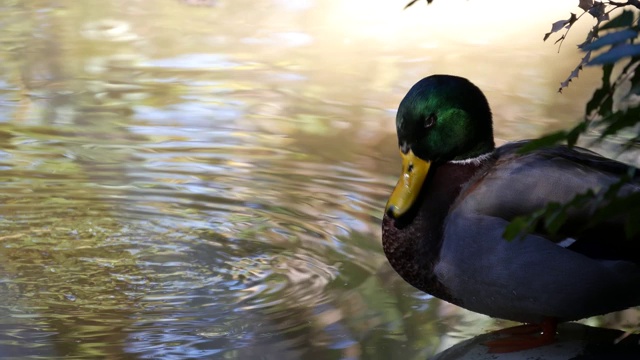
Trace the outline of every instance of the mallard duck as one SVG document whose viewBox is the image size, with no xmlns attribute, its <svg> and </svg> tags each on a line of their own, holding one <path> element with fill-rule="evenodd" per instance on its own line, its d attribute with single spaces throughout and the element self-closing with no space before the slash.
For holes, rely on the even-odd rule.
<svg viewBox="0 0 640 360">
<path fill-rule="evenodd" d="M 527 141 L 512 142 L 496 148 L 494 142 L 491 109 L 482 91 L 465 78 L 447 75 L 432 75 L 417 82 L 400 103 L 396 118 L 397 135 L 402 161 L 402 174 L 386 206 L 382 227 L 383 248 L 388 260 L 397 273 L 413 286 L 434 296 L 470 310 L 497 318 L 538 325 L 535 334 L 526 338 L 518 334 L 507 341 L 488 344 L 491 351 L 505 352 L 539 346 L 553 342 L 557 323 L 575 320 L 625 309 L 640 304 L 640 238 L 626 239 L 624 235 L 624 215 L 585 230 L 584 226 L 597 206 L 593 202 L 569 212 L 567 222 L 554 237 L 542 231 L 528 234 L 517 240 L 508 241 L 503 238 L 506 226 L 517 216 L 530 214 L 551 202 L 567 203 L 576 195 L 592 190 L 600 194 L 634 168 L 578 147 L 554 146 L 523 153 L 518 151 Z M 636 176 L 619 188 L 620 196 L 640 191 L 640 177 Z"/>
</svg>

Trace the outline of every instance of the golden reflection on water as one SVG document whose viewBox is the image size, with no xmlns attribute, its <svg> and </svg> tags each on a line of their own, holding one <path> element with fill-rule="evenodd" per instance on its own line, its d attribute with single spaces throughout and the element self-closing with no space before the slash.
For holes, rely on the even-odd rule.
<svg viewBox="0 0 640 360">
<path fill-rule="evenodd" d="M 4 33 L 0 46 L 0 200 L 0 354 L 11 356 L 145 358 L 253 358 L 267 354 L 282 358 L 357 358 L 425 357 L 451 343 L 496 326 L 495 321 L 448 306 L 410 288 L 389 268 L 380 248 L 380 216 L 398 169 L 393 119 L 398 102 L 413 83 L 430 73 L 450 73 L 469 77 L 485 91 L 494 109 L 497 136 L 505 140 L 532 137 L 577 120 L 598 81 L 598 71 L 588 70 L 561 95 L 555 91 L 581 57 L 573 45 L 580 42 L 587 20 L 572 30 L 559 55 L 555 45 L 541 42 L 551 23 L 576 9 L 573 1 L 541 1 L 524 10 L 521 2 L 436 0 L 430 7 L 420 3 L 403 12 L 403 1 L 204 1 L 203 6 L 190 6 L 194 1 L 90 1 L 74 2 L 6 2 L 1 5 L 0 20 Z"/>
</svg>

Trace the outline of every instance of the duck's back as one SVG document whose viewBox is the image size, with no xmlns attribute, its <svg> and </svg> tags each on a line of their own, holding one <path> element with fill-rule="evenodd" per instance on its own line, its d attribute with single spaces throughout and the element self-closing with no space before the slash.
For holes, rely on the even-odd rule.
<svg viewBox="0 0 640 360">
<path fill-rule="evenodd" d="M 463 190 L 455 206 L 462 211 L 470 211 L 511 221 L 517 216 L 528 215 L 551 203 L 565 204 L 573 200 L 575 196 L 592 191 L 596 196 L 592 198 L 587 198 L 567 208 L 566 220 L 554 235 L 548 234 L 542 226 L 536 229 L 537 234 L 547 237 L 552 241 L 559 242 L 570 238 L 576 241 L 565 241 L 566 246 L 593 257 L 624 259 L 640 263 L 640 235 L 627 240 L 625 229 L 634 219 L 635 213 L 623 212 L 615 217 L 595 223 L 598 208 L 605 203 L 601 199 L 604 194 L 612 185 L 619 186 L 618 196 L 632 195 L 629 201 L 640 201 L 640 171 L 630 166 L 601 156 L 585 149 L 575 147 L 571 149 L 564 146 L 545 148 L 522 154 L 517 151 L 527 142 L 508 143 L 495 151 L 494 162 L 477 178 L 472 180 L 467 188 Z M 630 175 L 624 183 L 619 183 L 621 178 Z"/>
<path fill-rule="evenodd" d="M 488 163 L 486 169 L 468 183 L 451 209 L 445 224 L 444 239 L 439 262 L 435 270 L 438 277 L 450 290 L 453 297 L 461 299 L 460 305 L 491 316 L 526 322 L 538 322 L 543 317 L 553 317 L 564 320 L 572 320 L 623 309 L 640 303 L 640 240 L 623 237 L 626 216 L 620 216 L 590 228 L 586 227 L 596 207 L 596 201 L 592 200 L 568 211 L 567 220 L 554 237 L 547 234 L 541 229 L 518 240 L 506 241 L 502 236 L 506 227 L 514 217 L 538 210 L 550 202 L 566 203 L 579 194 L 592 190 L 597 194 L 603 192 L 629 170 L 628 166 L 599 156 L 586 150 L 554 147 L 523 154 L 517 152 L 523 143 L 513 143 L 497 149 L 493 161 Z M 631 194 L 640 192 L 637 177 L 621 186 L 620 194 Z"/>
</svg>

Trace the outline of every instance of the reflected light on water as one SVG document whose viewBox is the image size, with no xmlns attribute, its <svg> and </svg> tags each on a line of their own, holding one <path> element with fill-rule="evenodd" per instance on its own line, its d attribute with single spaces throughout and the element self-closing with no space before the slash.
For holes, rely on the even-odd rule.
<svg viewBox="0 0 640 360">
<path fill-rule="evenodd" d="M 578 10 L 575 1 L 570 0 L 560 1 L 548 0 L 538 1 L 529 5 L 514 1 L 496 0 L 479 1 L 469 0 L 435 1 L 428 6 L 424 0 L 418 2 L 404 11 L 398 11 L 403 1 L 381 1 L 356 0 L 337 4 L 329 19 L 335 31 L 344 34 L 346 42 L 353 36 L 366 36 L 377 42 L 396 43 L 418 38 L 424 41 L 430 42 L 432 46 L 447 46 L 446 41 L 456 40 L 476 44 L 485 44 L 499 41 L 512 42 L 541 43 L 542 35 L 550 30 L 552 22 L 569 17 L 570 12 Z M 573 31 L 584 37 L 582 32 L 591 21 L 585 18 Z M 533 36 L 519 36 L 533 34 Z"/>
<path fill-rule="evenodd" d="M 0 13 L 0 21 L 6 34 L 0 42 L 0 319 L 0 355 L 17 358 L 44 357 L 141 359 L 228 358 L 329 359 L 350 358 L 424 358 L 444 345 L 496 326 L 494 320 L 453 308 L 411 288 L 390 269 L 380 247 L 380 218 L 399 169 L 393 117 L 400 99 L 416 80 L 435 72 L 468 76 L 485 91 L 494 109 L 498 137 L 510 139 L 535 136 L 578 118 L 599 77 L 584 75 L 561 96 L 555 90 L 579 59 L 571 33 L 562 53 L 541 38 L 553 22 L 576 10 L 574 1 L 542 1 L 523 11 L 521 2 L 484 0 L 436 0 L 429 7 L 422 1 L 403 12 L 404 1 L 280 0 L 262 1 L 88 0 L 80 2 L 7 2 Z M 578 39 L 582 28 L 572 29 Z"/>
</svg>

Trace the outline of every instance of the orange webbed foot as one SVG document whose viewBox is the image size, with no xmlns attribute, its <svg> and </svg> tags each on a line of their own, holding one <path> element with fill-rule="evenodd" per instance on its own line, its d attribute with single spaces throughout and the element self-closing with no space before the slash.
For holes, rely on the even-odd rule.
<svg viewBox="0 0 640 360">
<path fill-rule="evenodd" d="M 489 348 L 489 353 L 506 353 L 520 351 L 540 347 L 553 343 L 555 339 L 557 325 L 557 321 L 553 319 L 545 319 L 541 324 L 528 324 L 505 329 L 496 332 L 500 334 L 505 334 L 508 336 L 502 338 L 485 342 L 484 345 Z"/>
</svg>

